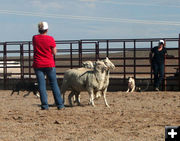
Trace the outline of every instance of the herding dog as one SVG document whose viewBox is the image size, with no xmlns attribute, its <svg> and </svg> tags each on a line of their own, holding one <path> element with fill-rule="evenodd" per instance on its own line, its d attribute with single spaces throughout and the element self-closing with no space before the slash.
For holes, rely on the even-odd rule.
<svg viewBox="0 0 180 141">
<path fill-rule="evenodd" d="M 32 91 L 34 95 L 38 98 L 41 96 L 38 94 L 39 90 L 38 92 L 38 87 L 37 83 L 24 81 L 19 81 L 14 87 L 12 91 L 11 96 L 15 93 L 13 92 L 17 92 L 18 96 L 19 94 L 19 92 L 22 91 L 28 91 L 28 93 L 24 95 L 24 97 L 28 96 Z"/>
<path fill-rule="evenodd" d="M 128 80 L 128 90 L 125 92 L 134 92 L 135 90 L 135 86 L 136 88 L 135 83 L 135 81 L 133 77 L 129 77 Z"/>
</svg>

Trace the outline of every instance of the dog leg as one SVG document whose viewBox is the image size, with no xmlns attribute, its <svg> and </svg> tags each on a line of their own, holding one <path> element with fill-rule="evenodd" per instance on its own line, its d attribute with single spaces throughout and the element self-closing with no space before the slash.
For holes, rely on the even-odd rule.
<svg viewBox="0 0 180 141">
<path fill-rule="evenodd" d="M 11 94 L 11 97 L 13 95 L 15 91 L 13 90 Z"/>
<path fill-rule="evenodd" d="M 33 93 L 37 98 L 40 98 L 39 92 L 36 90 L 34 90 Z"/>
<path fill-rule="evenodd" d="M 24 97 L 29 96 L 30 92 L 29 90 L 28 93 L 23 96 Z"/>
<path fill-rule="evenodd" d="M 131 91 L 132 92 L 134 92 L 135 88 L 134 86 Z"/>
<path fill-rule="evenodd" d="M 37 98 L 40 98 L 40 94 L 37 92 L 36 94 Z"/>
<path fill-rule="evenodd" d="M 130 89 L 128 88 L 129 89 L 125 92 L 129 92 Z"/>
<path fill-rule="evenodd" d="M 39 92 L 38 91 L 34 91 L 36 92 L 33 92 L 36 97 L 39 98 L 40 98 Z"/>
</svg>

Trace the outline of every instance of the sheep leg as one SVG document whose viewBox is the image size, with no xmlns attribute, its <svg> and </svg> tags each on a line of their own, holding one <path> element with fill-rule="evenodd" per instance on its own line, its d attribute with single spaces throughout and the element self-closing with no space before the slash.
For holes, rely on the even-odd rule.
<svg viewBox="0 0 180 141">
<path fill-rule="evenodd" d="M 80 93 L 79 93 L 77 98 L 79 103 L 80 103 Z"/>
<path fill-rule="evenodd" d="M 107 102 L 106 96 L 107 88 L 103 91 L 104 102 L 107 107 L 110 108 L 110 107 Z"/>
<path fill-rule="evenodd" d="M 61 92 L 61 93 L 63 97 L 63 103 L 65 103 L 65 94 L 66 90 L 62 89 Z"/>
<path fill-rule="evenodd" d="M 69 103 L 70 106 L 73 107 L 71 98 L 73 97 L 75 93 L 72 91 L 71 92 L 68 97 Z"/>
<path fill-rule="evenodd" d="M 89 91 L 90 101 L 90 105 L 91 103 L 93 107 L 95 107 L 94 100 L 94 94 L 92 90 Z"/>
<path fill-rule="evenodd" d="M 63 83 L 61 87 L 61 93 L 63 97 L 63 103 L 65 103 L 65 93 L 68 87 L 66 83 L 67 82 L 63 80 Z"/>
<path fill-rule="evenodd" d="M 80 94 L 76 94 L 78 95 L 74 95 L 73 98 L 74 103 L 76 103 L 77 102 L 79 106 L 80 100 Z"/>
<path fill-rule="evenodd" d="M 75 94 L 73 97 L 74 104 L 75 103 L 77 102 L 77 98 L 80 103 L 80 94 L 78 94 L 78 98 Z"/>
<path fill-rule="evenodd" d="M 80 102 L 80 93 L 76 93 L 75 96 L 78 107 L 79 106 L 81 105 Z"/>
<path fill-rule="evenodd" d="M 63 103 L 65 103 L 65 93 L 62 93 L 63 97 Z"/>
<path fill-rule="evenodd" d="M 96 91 L 95 98 L 96 99 L 97 99 L 101 97 L 101 94 L 99 90 L 97 93 Z"/>
<path fill-rule="evenodd" d="M 76 97 L 76 95 L 74 95 L 73 98 L 73 102 L 76 103 L 77 102 Z"/>
</svg>

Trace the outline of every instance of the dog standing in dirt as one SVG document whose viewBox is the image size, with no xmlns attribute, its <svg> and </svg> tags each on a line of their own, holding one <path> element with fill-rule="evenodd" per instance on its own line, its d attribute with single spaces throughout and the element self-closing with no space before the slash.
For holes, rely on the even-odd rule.
<svg viewBox="0 0 180 141">
<path fill-rule="evenodd" d="M 14 86 L 14 87 L 12 91 L 11 96 L 12 96 L 16 91 L 19 96 L 19 92 L 22 91 L 28 91 L 28 93 L 24 95 L 24 97 L 28 96 L 32 91 L 34 95 L 38 98 L 41 96 L 38 94 L 39 90 L 38 92 L 38 87 L 37 83 L 32 82 L 20 81 Z"/>
<path fill-rule="evenodd" d="M 128 90 L 125 92 L 134 92 L 136 87 L 135 85 L 135 81 L 133 77 L 129 77 L 128 80 Z"/>
</svg>

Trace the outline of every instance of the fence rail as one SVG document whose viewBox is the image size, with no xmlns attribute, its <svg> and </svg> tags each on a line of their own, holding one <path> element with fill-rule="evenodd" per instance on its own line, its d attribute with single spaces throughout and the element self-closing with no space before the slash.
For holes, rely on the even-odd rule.
<svg viewBox="0 0 180 141">
<path fill-rule="evenodd" d="M 68 40 L 56 41 L 58 53 L 55 57 L 57 74 L 59 78 L 63 78 L 64 71 L 70 68 L 74 68 L 81 67 L 82 62 L 88 60 L 94 61 L 100 59 L 107 57 L 115 64 L 116 68 L 115 70 L 111 72 L 111 78 L 120 78 L 126 80 L 128 76 L 132 76 L 136 79 L 142 79 L 140 78 L 148 79 L 152 82 L 153 78 L 151 66 L 149 62 L 149 54 L 152 48 L 158 44 L 158 42 L 161 38 L 150 38 L 148 39 L 98 39 Z M 0 42 L 0 79 L 3 80 L 4 88 L 6 88 L 6 83 L 8 79 L 15 79 L 13 78 L 22 79 L 34 79 L 35 75 L 32 68 L 33 56 L 33 47 L 31 41 L 14 41 L 12 42 Z M 166 81 L 174 80 L 178 79 L 175 77 L 180 69 L 180 34 L 178 38 L 163 38 L 165 40 L 168 53 L 174 55 L 174 58 L 167 58 L 165 68 L 165 80 L 163 85 L 165 91 L 167 86 L 173 84 L 168 84 Z M 172 85 L 176 85 L 180 89 L 180 79 L 179 82 Z M 9 65 L 14 63 L 12 61 L 17 64 L 17 63 L 21 64 L 19 66 L 15 65 Z M 18 68 L 18 71 L 13 71 L 13 69 Z"/>
</svg>

